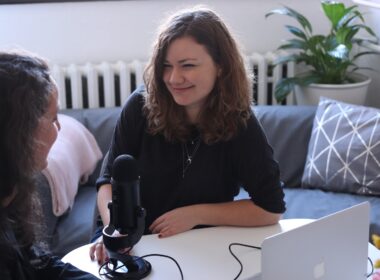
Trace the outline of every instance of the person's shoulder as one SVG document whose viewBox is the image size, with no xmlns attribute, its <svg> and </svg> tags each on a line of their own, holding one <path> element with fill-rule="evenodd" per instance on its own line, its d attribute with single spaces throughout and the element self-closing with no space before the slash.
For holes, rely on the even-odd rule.
<svg viewBox="0 0 380 280">
<path fill-rule="evenodd" d="M 119 119 L 122 122 L 127 121 L 130 123 L 136 123 L 134 124 L 140 123 L 140 122 L 145 120 L 144 114 L 143 112 L 143 108 L 145 104 L 146 95 L 145 86 L 139 86 L 139 87 L 135 89 L 133 93 L 129 96 L 124 105 Z"/>
<path fill-rule="evenodd" d="M 134 90 L 128 98 L 125 104 L 125 106 L 136 106 L 138 105 L 142 107 L 144 105 L 146 96 L 146 90 L 144 85 L 141 85 Z"/>
<path fill-rule="evenodd" d="M 259 121 L 256 115 L 255 109 L 251 106 L 249 111 L 249 115 L 246 124 L 246 129 L 250 129 L 259 127 L 261 126 Z"/>
<path fill-rule="evenodd" d="M 133 115 L 137 114 L 140 115 L 142 111 L 143 105 L 144 107 L 146 95 L 145 86 L 140 86 L 134 90 L 127 99 L 123 107 L 123 116 L 132 114 Z"/>
<path fill-rule="evenodd" d="M 249 112 L 249 115 L 244 125 L 241 126 L 237 135 L 236 139 L 255 138 L 257 135 L 262 133 L 262 128 L 260 123 L 257 118 L 253 109 L 252 107 Z"/>
</svg>

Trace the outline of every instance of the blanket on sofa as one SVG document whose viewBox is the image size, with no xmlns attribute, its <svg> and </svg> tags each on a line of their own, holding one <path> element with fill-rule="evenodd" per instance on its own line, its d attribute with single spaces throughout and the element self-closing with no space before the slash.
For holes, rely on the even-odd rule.
<svg viewBox="0 0 380 280">
<path fill-rule="evenodd" d="M 78 190 L 78 185 L 86 182 L 96 167 L 97 162 L 102 158 L 102 153 L 94 137 L 85 126 L 73 118 L 59 113 L 58 117 L 61 127 L 56 141 L 49 152 L 48 159 L 48 166 L 42 172 L 47 179 L 51 188 L 53 212 L 56 216 L 60 216 L 73 206 L 74 200 Z"/>
</svg>

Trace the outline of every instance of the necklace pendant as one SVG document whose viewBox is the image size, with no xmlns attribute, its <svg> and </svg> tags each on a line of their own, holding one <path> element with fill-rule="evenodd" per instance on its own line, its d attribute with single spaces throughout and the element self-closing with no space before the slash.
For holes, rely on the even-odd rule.
<svg viewBox="0 0 380 280">
<path fill-rule="evenodd" d="M 192 159 L 189 155 L 187 159 L 187 164 L 190 165 L 192 161 Z"/>
</svg>

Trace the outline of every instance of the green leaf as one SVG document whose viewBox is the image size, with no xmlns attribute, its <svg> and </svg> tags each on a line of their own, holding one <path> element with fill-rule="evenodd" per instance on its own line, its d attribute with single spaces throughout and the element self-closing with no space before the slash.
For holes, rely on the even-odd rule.
<svg viewBox="0 0 380 280">
<path fill-rule="evenodd" d="M 365 30 L 371 35 L 375 37 L 376 37 L 376 35 L 373 30 L 369 27 L 365 25 L 361 24 L 357 24 L 359 25 L 355 25 L 355 27 L 360 28 Z"/>
<path fill-rule="evenodd" d="M 306 17 L 301 14 L 298 12 L 286 6 L 285 6 L 282 8 L 274 9 L 269 12 L 265 15 L 266 18 L 274 14 L 280 15 L 284 15 L 289 16 L 297 20 L 297 21 L 304 29 L 306 31 L 310 33 L 312 33 L 312 27 L 310 23 L 306 18 Z"/>
<path fill-rule="evenodd" d="M 282 56 L 279 57 L 274 60 L 273 63 L 275 65 L 282 64 L 294 61 L 296 61 L 298 56 L 299 55 L 293 54 L 292 55 Z"/>
<path fill-rule="evenodd" d="M 376 51 L 363 51 L 365 52 L 360 52 L 355 55 L 354 56 L 352 60 L 353 60 L 353 61 L 362 56 L 367 55 L 376 55 L 380 54 Z"/>
<path fill-rule="evenodd" d="M 364 22 L 364 19 L 359 11 L 355 10 L 357 9 L 357 6 L 351 6 L 345 10 L 345 15 L 342 17 L 337 25 L 337 29 L 341 28 L 343 26 L 348 26 L 358 18 L 363 22 Z"/>
<path fill-rule="evenodd" d="M 307 48 L 307 43 L 304 41 L 297 39 L 291 39 L 286 41 L 287 43 L 280 46 L 279 45 L 279 49 L 299 49 L 303 50 Z"/>
<path fill-rule="evenodd" d="M 284 78 L 282 79 L 276 84 L 274 94 L 277 102 L 279 103 L 283 102 L 290 93 L 290 92 L 294 91 L 294 87 L 297 85 L 304 86 L 306 86 L 317 81 L 318 81 L 318 77 L 312 73 L 308 73 L 301 77 L 296 77 Z"/>
<path fill-rule="evenodd" d="M 297 84 L 301 86 L 307 86 L 313 83 L 318 83 L 320 79 L 319 75 L 313 72 L 309 72 L 297 78 Z"/>
<path fill-rule="evenodd" d="M 348 46 L 351 45 L 351 39 L 356 35 L 359 30 L 360 29 L 356 26 L 352 26 L 350 27 L 343 27 L 337 30 L 336 35 L 335 33 L 337 43 L 339 44 L 343 44 Z M 348 48 L 351 49 L 351 47 Z"/>
<path fill-rule="evenodd" d="M 333 29 L 336 29 L 337 24 L 338 24 L 342 17 L 346 14 L 346 10 L 344 4 L 342 3 L 337 2 L 333 1 L 323 1 L 322 3 L 322 7 L 325 14 L 328 18 L 332 24 Z"/>
<path fill-rule="evenodd" d="M 277 101 L 279 103 L 283 102 L 290 93 L 292 91 L 294 91 L 294 78 L 285 78 L 281 80 L 276 84 L 274 94 Z"/>
<path fill-rule="evenodd" d="M 307 35 L 300 29 L 296 27 L 288 25 L 285 25 L 286 29 L 291 33 L 296 36 L 305 40 L 307 39 Z"/>
</svg>

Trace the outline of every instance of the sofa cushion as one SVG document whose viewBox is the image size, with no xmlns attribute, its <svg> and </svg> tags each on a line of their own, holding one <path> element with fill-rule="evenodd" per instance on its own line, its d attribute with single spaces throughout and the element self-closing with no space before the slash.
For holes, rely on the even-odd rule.
<svg viewBox="0 0 380 280">
<path fill-rule="evenodd" d="M 300 189 L 284 188 L 285 196 L 285 200 L 287 209 L 283 215 L 283 219 L 299 218 L 317 219 L 360 203 L 368 201 L 370 204 L 370 236 L 374 233 L 380 234 L 380 198 L 373 196 L 356 195 L 345 193 L 330 192 L 317 189 Z"/>
<path fill-rule="evenodd" d="M 279 163 L 281 175 L 281 179 L 287 187 L 300 187 L 302 175 L 306 158 L 308 143 L 310 138 L 313 120 L 317 106 L 264 106 L 260 105 L 254 107 L 255 113 L 265 132 L 269 142 L 274 151 L 274 157 Z"/>
<path fill-rule="evenodd" d="M 79 121 L 93 134 L 96 139 L 101 151 L 104 156 L 107 152 L 109 148 L 115 126 L 118 118 L 121 112 L 121 107 L 114 107 L 110 108 L 106 108 L 86 109 L 71 109 L 63 110 L 60 112 L 73 117 Z M 99 177 L 99 171 L 103 160 L 99 161 L 95 170 L 91 175 L 88 180 L 89 181 L 85 184 L 94 186 L 97 178 Z"/>
<path fill-rule="evenodd" d="M 70 211 L 59 217 L 57 226 L 51 239 L 51 250 L 53 254 L 62 257 L 66 254 L 75 249 L 90 242 L 95 229 L 96 218 L 98 214 L 97 210 L 96 201 L 97 192 L 95 187 L 91 186 L 82 186 L 79 190 L 75 198 L 75 202 L 73 207 Z"/>
<path fill-rule="evenodd" d="M 309 145 L 307 159 L 302 180 L 302 187 L 315 187 L 331 191 L 355 193 L 359 194 L 380 195 L 380 110 L 373 108 L 349 104 L 325 98 L 321 98 L 314 121 L 312 134 Z"/>
<path fill-rule="evenodd" d="M 342 210 L 367 201 L 370 203 L 370 236 L 375 233 L 380 235 L 380 198 L 373 196 L 368 196 L 324 191 L 319 189 L 286 188 L 284 188 L 286 206 L 286 210 L 282 216 L 283 219 L 318 219 Z M 242 188 L 239 193 L 235 198 L 235 200 L 244 199 L 249 199 L 249 194 Z"/>
<path fill-rule="evenodd" d="M 102 158 L 102 154 L 93 135 L 88 130 L 85 126 L 72 117 L 62 114 L 58 114 L 58 118 L 61 128 L 57 138 L 50 151 L 47 159 L 48 165 L 42 172 L 48 180 L 51 189 L 53 212 L 56 216 L 60 216 L 66 211 L 73 206 L 75 196 L 78 190 L 78 184 L 87 182 L 88 178 L 94 170 L 98 161 Z"/>
</svg>

